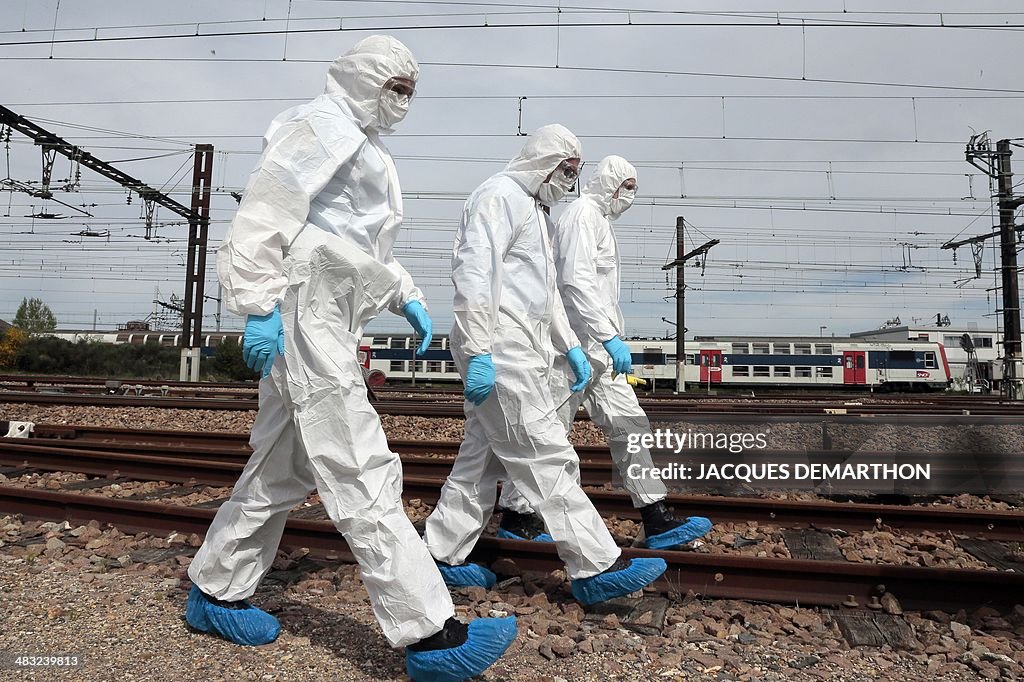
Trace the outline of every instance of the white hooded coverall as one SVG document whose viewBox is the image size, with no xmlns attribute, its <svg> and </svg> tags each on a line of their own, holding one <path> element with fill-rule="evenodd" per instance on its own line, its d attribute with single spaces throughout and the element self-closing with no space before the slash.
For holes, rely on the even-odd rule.
<svg viewBox="0 0 1024 682">
<path fill-rule="evenodd" d="M 289 511 L 316 488 L 327 512 L 355 555 L 376 616 L 391 646 L 407 645 L 440 631 L 454 611 L 450 595 L 428 551 L 405 514 L 401 500 L 402 470 L 399 456 L 390 450 L 378 417 L 368 402 L 356 351 L 365 325 L 386 307 L 399 314 L 404 304 L 424 297 L 391 253 L 402 219 L 402 197 L 393 160 L 379 138 L 378 97 L 387 78 L 401 76 L 416 79 L 419 67 L 406 47 L 392 37 L 372 36 L 335 61 L 330 69 L 325 93 L 311 102 L 285 111 L 269 126 L 260 162 L 251 177 L 227 237 L 218 254 L 218 270 L 229 309 L 240 315 L 268 313 L 279 303 L 283 320 L 285 353 L 274 360 L 271 375 L 260 382 L 259 410 L 249 440 L 254 451 L 228 501 L 221 506 L 189 570 L 190 579 L 212 598 L 233 601 L 250 597 L 273 562 Z"/>
<path fill-rule="evenodd" d="M 590 577 L 610 567 L 620 554 L 602 519 L 577 482 L 579 461 L 556 414 L 556 403 L 565 397 L 551 394 L 554 359 L 579 343 L 569 326 L 558 294 L 548 235 L 549 221 L 536 197 L 543 181 L 563 159 L 580 157 L 580 146 L 574 135 L 559 124 L 539 128 L 516 158 L 477 188 L 466 202 L 454 246 L 452 279 L 455 285 L 454 326 L 450 338 L 454 360 L 464 379 L 470 357 L 491 353 L 495 371 L 494 390 L 480 406 L 466 401 L 465 438 L 434 512 L 427 519 L 425 539 L 433 557 L 451 565 L 462 565 L 493 512 L 499 478 L 511 478 L 543 519 L 571 579 Z"/>
<path fill-rule="evenodd" d="M 620 156 L 609 156 L 601 161 L 579 197 L 562 214 L 552 232 L 552 244 L 560 291 L 568 318 L 593 368 L 593 380 L 586 391 L 574 393 L 558 412 L 567 432 L 580 405 L 585 405 L 592 420 L 606 435 L 612 457 L 635 506 L 639 508 L 664 499 L 668 492 L 659 479 L 634 480 L 625 474 L 634 463 L 646 470 L 654 467 L 649 449 L 641 447 L 634 453 L 629 453 L 629 435 L 650 433 L 650 423 L 625 375 L 612 380 L 609 356 L 601 344 L 614 336 L 624 337 L 624 318 L 619 305 L 620 290 L 619 251 L 611 221 L 610 199 L 626 179 L 636 178 L 636 169 Z M 512 481 L 504 483 L 499 506 L 521 513 L 533 513 L 532 507 Z M 555 364 L 562 379 L 561 395 L 567 393 L 571 380 L 567 364 L 561 359 Z"/>
</svg>

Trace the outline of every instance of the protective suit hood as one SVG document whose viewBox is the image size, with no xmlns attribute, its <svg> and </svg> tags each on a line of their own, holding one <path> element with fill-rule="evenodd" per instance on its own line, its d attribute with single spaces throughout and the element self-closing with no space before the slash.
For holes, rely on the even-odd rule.
<svg viewBox="0 0 1024 682">
<path fill-rule="evenodd" d="M 537 196 L 541 185 L 546 177 L 566 158 L 580 158 L 582 153 L 580 141 L 564 126 L 557 124 L 542 126 L 531 136 L 518 155 L 509 162 L 502 173 L 513 178 L 533 196 Z"/>
<path fill-rule="evenodd" d="M 581 194 L 590 198 L 600 207 L 602 214 L 607 217 L 611 214 L 610 204 L 612 196 L 625 180 L 637 177 L 635 167 L 620 156 L 610 155 L 600 161 Z"/>
<path fill-rule="evenodd" d="M 325 91 L 327 95 L 345 101 L 363 129 L 372 128 L 384 133 L 391 133 L 391 129 L 380 122 L 380 96 L 385 83 L 392 77 L 403 77 L 418 81 L 419 73 L 418 64 L 411 52 L 404 44 L 390 36 L 374 35 L 361 40 L 346 53 L 334 61 L 329 69 Z"/>
</svg>

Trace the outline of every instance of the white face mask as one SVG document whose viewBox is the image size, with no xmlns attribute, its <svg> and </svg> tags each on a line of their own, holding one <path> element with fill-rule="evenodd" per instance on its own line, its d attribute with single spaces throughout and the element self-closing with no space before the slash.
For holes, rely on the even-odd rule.
<svg viewBox="0 0 1024 682">
<path fill-rule="evenodd" d="M 565 194 L 565 190 L 550 182 L 544 182 L 539 189 L 538 197 L 543 204 L 550 207 L 556 204 Z"/>
<path fill-rule="evenodd" d="M 557 203 L 576 182 L 567 178 L 562 173 L 556 172 L 549 181 L 543 182 L 539 189 L 538 197 L 543 204 L 550 207 Z"/>
<path fill-rule="evenodd" d="M 635 190 L 619 189 L 617 197 L 611 199 L 609 205 L 609 217 L 614 219 L 620 217 L 633 203 L 636 194 Z"/>
<path fill-rule="evenodd" d="M 392 90 L 383 90 L 379 99 L 379 109 L 378 118 L 381 128 L 386 130 L 392 128 L 403 120 L 406 116 L 408 112 L 410 104 L 410 97 L 407 95 L 402 95 Z"/>
</svg>

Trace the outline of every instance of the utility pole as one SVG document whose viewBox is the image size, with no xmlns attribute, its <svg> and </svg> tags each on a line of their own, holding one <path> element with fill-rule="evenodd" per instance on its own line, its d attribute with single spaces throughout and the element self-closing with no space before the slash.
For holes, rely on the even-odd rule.
<svg viewBox="0 0 1024 682">
<path fill-rule="evenodd" d="M 0 124 L 31 138 L 42 149 L 43 181 L 40 190 L 21 187 L 19 182 L 10 184 L 35 196 L 60 202 L 54 197 L 49 185 L 55 154 L 59 153 L 72 161 L 116 182 L 143 198 L 146 218 L 146 239 L 150 238 L 155 205 L 160 205 L 187 219 L 190 227 L 189 247 L 182 335 L 182 380 L 188 372 L 197 379 L 201 336 L 209 213 L 213 152 L 213 145 L 196 145 L 195 161 L 192 189 L 192 208 L 188 207 L 76 146 L 7 108 L 0 105 Z"/>
<path fill-rule="evenodd" d="M 685 323 L 685 280 L 684 269 L 686 261 L 696 257 L 705 255 L 712 247 L 720 243 L 717 239 L 710 240 L 699 247 L 688 253 L 684 253 L 684 233 L 685 221 L 683 217 L 679 215 L 676 222 L 676 259 L 662 267 L 663 271 L 675 268 L 676 272 L 676 290 L 675 294 L 676 302 L 676 370 L 677 374 L 676 385 L 677 392 L 681 393 L 685 392 L 685 336 L 686 330 Z"/>
<path fill-rule="evenodd" d="M 997 142 L 995 152 L 991 148 L 987 133 L 971 136 L 966 151 L 966 160 L 997 181 L 997 197 L 999 209 L 999 223 L 998 230 L 985 235 L 943 244 L 942 249 L 955 249 L 959 246 L 970 244 L 975 254 L 976 272 L 980 275 L 980 246 L 985 240 L 1000 237 L 1000 246 L 1004 357 L 1003 364 L 1002 395 L 1011 400 L 1024 400 L 1024 369 L 1022 365 L 1021 328 L 1017 257 L 1017 232 L 1024 228 L 1014 224 L 1015 211 L 1024 203 L 1024 198 L 1013 195 L 1010 140 L 1006 139 Z"/>
<path fill-rule="evenodd" d="M 189 231 L 183 323 L 180 380 L 185 381 L 198 381 L 202 345 L 202 323 L 205 295 L 206 263 L 209 223 L 213 157 L 213 145 L 203 144 L 195 146 L 194 167 L 191 197 L 191 215 L 189 219 Z"/>
<path fill-rule="evenodd" d="M 676 288 L 676 316 L 677 324 L 676 347 L 677 369 L 677 392 L 685 392 L 685 377 L 684 373 L 685 367 L 685 300 L 684 235 L 684 217 L 678 216 L 676 227 L 676 273 L 677 277 Z"/>
</svg>

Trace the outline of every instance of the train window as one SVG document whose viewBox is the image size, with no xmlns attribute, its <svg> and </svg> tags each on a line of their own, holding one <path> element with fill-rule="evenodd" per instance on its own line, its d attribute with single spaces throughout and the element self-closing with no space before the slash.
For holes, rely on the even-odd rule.
<svg viewBox="0 0 1024 682">
<path fill-rule="evenodd" d="M 791 377 L 791 368 L 788 366 L 774 366 L 774 376 L 779 377 Z"/>
<path fill-rule="evenodd" d="M 663 365 L 666 361 L 665 354 L 660 349 L 652 348 L 645 348 L 641 354 L 641 363 L 647 365 Z"/>
<path fill-rule="evenodd" d="M 815 344 L 815 354 L 825 354 L 830 355 L 834 352 L 831 344 Z"/>
<path fill-rule="evenodd" d="M 809 378 L 812 376 L 812 372 L 811 367 L 795 367 L 795 372 L 794 376 L 800 378 Z"/>
<path fill-rule="evenodd" d="M 993 338 L 986 336 L 974 336 L 973 339 L 974 343 L 977 348 L 993 348 Z M 958 339 L 954 345 L 958 345 L 959 341 Z"/>
<path fill-rule="evenodd" d="M 745 343 L 732 343 L 731 345 L 732 353 L 737 354 L 747 354 L 749 351 L 749 344 L 744 342 Z"/>
<path fill-rule="evenodd" d="M 926 351 L 924 354 L 925 368 L 937 368 L 935 353 L 931 351 Z"/>
<path fill-rule="evenodd" d="M 427 361 L 427 371 L 430 372 L 439 373 L 442 371 L 443 363 L 442 361 Z"/>
<path fill-rule="evenodd" d="M 774 349 L 774 354 L 786 355 L 791 353 L 791 348 L 789 343 L 773 343 Z"/>
<path fill-rule="evenodd" d="M 389 367 L 391 372 L 406 372 L 405 362 L 403 361 L 392 360 Z"/>
<path fill-rule="evenodd" d="M 914 351 L 906 350 L 891 350 L 889 353 L 889 359 L 893 362 L 902 362 L 913 363 L 915 359 L 915 355 Z"/>
<path fill-rule="evenodd" d="M 444 372 L 449 373 L 457 373 L 457 367 L 453 361 L 444 361 Z"/>
<path fill-rule="evenodd" d="M 815 373 L 817 378 L 830 378 L 833 376 L 832 367 L 815 367 Z"/>
<path fill-rule="evenodd" d="M 371 337 L 371 346 L 378 347 L 386 347 L 388 341 L 387 337 Z"/>
<path fill-rule="evenodd" d="M 770 377 L 770 368 L 767 366 L 754 366 L 753 371 L 753 377 Z"/>
<path fill-rule="evenodd" d="M 750 368 L 747 366 L 733 366 L 732 371 L 732 375 L 735 377 L 746 377 L 750 376 Z"/>
<path fill-rule="evenodd" d="M 945 346 L 959 347 L 961 337 L 958 335 L 944 335 L 942 342 Z"/>
<path fill-rule="evenodd" d="M 389 337 L 388 342 L 388 348 L 406 348 L 407 337 Z"/>
<path fill-rule="evenodd" d="M 753 350 L 753 354 L 769 354 L 769 343 L 752 343 Z"/>
<path fill-rule="evenodd" d="M 411 364 L 415 364 L 415 371 L 421 373 L 425 371 L 425 365 L 426 361 L 418 360 Z"/>
<path fill-rule="evenodd" d="M 677 355 L 673 354 L 666 354 L 665 358 L 666 362 L 666 364 L 671 365 L 675 364 L 676 362 Z"/>
<path fill-rule="evenodd" d="M 430 343 L 429 342 L 428 348 L 433 349 L 440 349 L 444 346 L 442 344 L 444 339 L 440 337 L 433 337 Z"/>
<path fill-rule="evenodd" d="M 798 344 L 794 344 L 794 354 L 808 355 L 812 354 L 812 348 L 811 344 L 796 343 Z"/>
<path fill-rule="evenodd" d="M 693 354 L 686 354 L 685 360 L 685 364 L 688 365 L 694 365 L 695 363 L 695 355 Z"/>
</svg>

